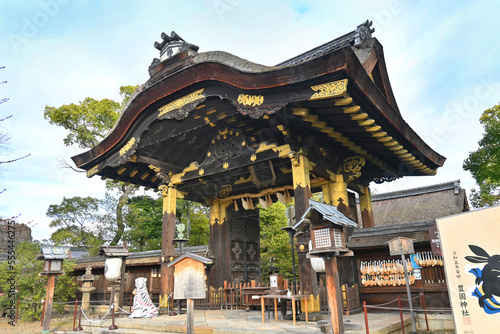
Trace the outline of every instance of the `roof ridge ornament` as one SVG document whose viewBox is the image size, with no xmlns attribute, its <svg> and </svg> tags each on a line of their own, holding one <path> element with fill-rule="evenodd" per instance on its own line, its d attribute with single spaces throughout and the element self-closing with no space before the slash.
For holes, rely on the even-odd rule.
<svg viewBox="0 0 500 334">
<path fill-rule="evenodd" d="M 160 51 L 160 57 L 162 61 L 169 58 L 178 53 L 184 51 L 191 50 L 197 52 L 199 48 L 198 46 L 188 43 L 173 30 L 170 35 L 170 36 L 162 31 L 162 35 L 161 33 L 162 42 L 155 42 L 154 47 Z"/>
<path fill-rule="evenodd" d="M 369 28 L 372 26 L 373 22 L 369 20 L 366 20 L 365 22 L 358 26 L 357 27 L 355 31 L 354 41 L 354 45 L 355 47 L 359 47 L 367 40 L 372 38 L 371 34 L 375 31 L 375 28 Z"/>
</svg>

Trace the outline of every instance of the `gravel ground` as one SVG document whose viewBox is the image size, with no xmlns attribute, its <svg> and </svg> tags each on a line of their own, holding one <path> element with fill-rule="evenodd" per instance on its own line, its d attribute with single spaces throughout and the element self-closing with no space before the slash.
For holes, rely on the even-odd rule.
<svg viewBox="0 0 500 334">
<path fill-rule="evenodd" d="M 33 333 L 41 333 L 41 321 L 29 321 L 19 320 L 14 326 L 9 324 L 10 319 L 4 318 L 0 318 L 0 333 L 24 334 Z M 71 330 L 73 325 L 73 318 L 58 318 L 52 319 L 51 324 L 51 331 L 57 330 L 64 331 Z"/>
</svg>

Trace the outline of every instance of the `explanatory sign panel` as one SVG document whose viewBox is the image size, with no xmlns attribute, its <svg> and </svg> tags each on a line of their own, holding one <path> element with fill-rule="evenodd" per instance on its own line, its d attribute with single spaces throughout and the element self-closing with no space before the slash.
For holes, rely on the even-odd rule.
<svg viewBox="0 0 500 334">
<path fill-rule="evenodd" d="M 500 206 L 491 208 L 483 209 L 443 218 L 437 220 L 443 255 L 449 295 L 454 317 L 457 334 L 490 334 L 496 331 L 500 323 L 500 243 L 499 239 L 500 233 Z"/>
</svg>

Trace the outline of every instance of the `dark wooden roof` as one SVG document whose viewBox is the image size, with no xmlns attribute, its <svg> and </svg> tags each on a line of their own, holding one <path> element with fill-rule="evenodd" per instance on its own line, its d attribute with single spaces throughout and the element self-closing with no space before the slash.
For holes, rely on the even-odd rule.
<svg viewBox="0 0 500 334">
<path fill-rule="evenodd" d="M 429 242 L 429 238 L 428 229 L 435 225 L 435 220 L 425 221 L 410 224 L 402 224 L 387 226 L 380 226 L 368 228 L 355 229 L 354 233 L 349 239 L 348 244 L 348 248 L 355 249 L 369 247 L 383 247 L 388 248 L 387 242 L 396 237 L 404 237 L 413 239 L 415 243 Z"/>
<path fill-rule="evenodd" d="M 428 186 L 373 195 L 372 198 L 375 226 L 407 224 L 413 223 L 417 221 L 432 220 L 466 211 L 470 211 L 465 190 L 460 187 L 460 180 L 454 181 Z"/>
<path fill-rule="evenodd" d="M 203 201 L 207 197 L 228 198 L 261 191 L 265 188 L 285 189 L 292 184 L 290 156 L 300 151 L 305 153 L 313 163 L 312 178 L 313 188 L 330 177 L 328 171 L 335 172 L 344 168 L 346 159 L 353 156 L 361 156 L 365 161 L 361 173 L 349 179 L 350 187 L 371 182 L 384 182 L 408 175 L 433 175 L 446 159 L 429 147 L 410 127 L 401 116 L 390 87 L 381 44 L 366 33 L 360 43 L 331 43 L 335 46 L 273 67 L 258 65 L 224 52 L 207 52 L 199 54 L 192 50 L 183 51 L 163 61 L 156 59 L 150 67 L 151 78 L 134 93 L 115 126 L 105 139 L 91 150 L 73 157 L 76 166 L 87 171 L 89 177 L 94 175 L 155 189 L 166 183 L 176 184 L 181 194 L 192 200 Z"/>
</svg>

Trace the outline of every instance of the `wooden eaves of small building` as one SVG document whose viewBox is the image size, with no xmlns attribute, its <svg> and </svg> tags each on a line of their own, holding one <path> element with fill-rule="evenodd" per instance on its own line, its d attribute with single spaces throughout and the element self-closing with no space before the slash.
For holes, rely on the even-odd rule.
<svg viewBox="0 0 500 334">
<path fill-rule="evenodd" d="M 434 175 L 445 159 L 429 147 L 403 119 L 391 89 L 381 44 L 372 36 L 371 22 L 366 22 L 351 32 L 305 53 L 274 66 L 259 65 L 221 51 L 198 53 L 197 47 L 182 40 L 177 34 L 165 35 L 162 42 L 155 44 L 161 52 L 161 59 L 154 59 L 149 69 L 150 79 L 138 88 L 128 102 L 115 126 L 105 139 L 94 148 L 72 158 L 77 167 L 86 170 L 88 177 L 98 176 L 161 191 L 164 197 L 161 278 L 161 295 L 168 296 L 173 290 L 173 271 L 167 267 L 174 254 L 176 199 L 181 198 L 208 204 L 210 208 L 210 233 L 209 256 L 216 260 L 210 271 L 209 286 L 222 286 L 224 281 L 246 281 L 260 277 L 258 202 L 267 205 L 278 200 L 285 201 L 294 196 L 297 218 L 307 210 L 313 192 L 322 191 L 324 200 L 364 227 L 373 226 L 369 184 L 373 182 L 388 182 L 408 175 L 417 176 Z M 308 235 L 298 237 L 299 273 L 303 293 L 314 293 L 317 285 L 309 263 L 306 259 Z M 357 219 L 354 192 L 360 195 L 362 223 Z"/>
</svg>

